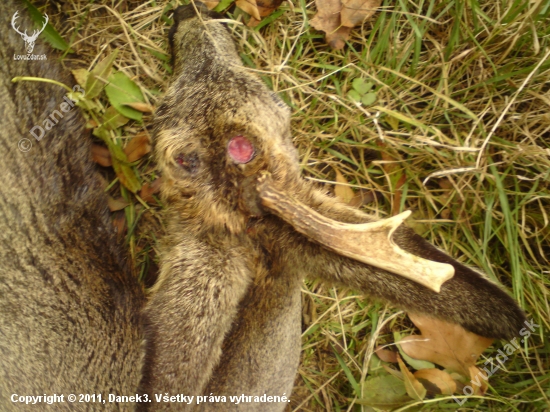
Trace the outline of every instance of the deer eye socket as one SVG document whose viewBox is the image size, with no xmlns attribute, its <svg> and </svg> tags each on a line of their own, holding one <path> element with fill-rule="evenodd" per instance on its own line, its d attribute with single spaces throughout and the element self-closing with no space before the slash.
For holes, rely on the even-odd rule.
<svg viewBox="0 0 550 412">
<path fill-rule="evenodd" d="M 198 171 L 200 165 L 200 161 L 197 152 L 192 152 L 190 153 L 182 153 L 177 155 L 174 160 L 181 168 L 191 174 L 196 174 Z"/>
<path fill-rule="evenodd" d="M 245 164 L 249 162 L 254 158 L 255 154 L 255 149 L 253 145 L 250 140 L 243 136 L 239 135 L 234 137 L 229 141 L 227 149 L 230 157 L 237 164 Z"/>
</svg>

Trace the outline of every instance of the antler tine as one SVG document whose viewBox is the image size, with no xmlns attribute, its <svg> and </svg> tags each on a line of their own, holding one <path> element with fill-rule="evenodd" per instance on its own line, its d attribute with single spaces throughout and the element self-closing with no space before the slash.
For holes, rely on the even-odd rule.
<svg viewBox="0 0 550 412">
<path fill-rule="evenodd" d="M 454 276 L 454 269 L 451 265 L 424 259 L 418 256 L 413 255 L 398 247 L 392 240 L 392 234 L 412 212 L 408 211 L 384 220 L 362 224 L 346 224 L 326 218 L 307 206 L 292 198 L 275 187 L 267 173 L 259 178 L 256 188 L 263 206 L 289 223 L 299 232 L 314 241 L 339 254 L 404 277 L 414 281 L 438 293 L 442 284 Z"/>
</svg>

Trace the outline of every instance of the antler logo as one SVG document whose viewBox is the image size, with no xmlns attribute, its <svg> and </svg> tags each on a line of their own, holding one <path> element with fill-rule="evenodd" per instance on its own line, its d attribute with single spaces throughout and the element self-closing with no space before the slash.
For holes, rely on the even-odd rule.
<svg viewBox="0 0 550 412">
<path fill-rule="evenodd" d="M 25 42 L 25 46 L 28 54 L 32 54 L 35 44 L 35 42 L 38 36 L 45 28 L 49 20 L 48 16 L 49 15 L 45 14 L 45 20 L 41 29 L 39 30 L 34 30 L 33 34 L 29 36 L 26 30 L 23 34 L 16 25 L 16 21 L 18 17 L 18 11 L 16 11 L 12 19 L 11 23 L 13 28 L 17 33 L 21 35 L 22 38 Z"/>
</svg>

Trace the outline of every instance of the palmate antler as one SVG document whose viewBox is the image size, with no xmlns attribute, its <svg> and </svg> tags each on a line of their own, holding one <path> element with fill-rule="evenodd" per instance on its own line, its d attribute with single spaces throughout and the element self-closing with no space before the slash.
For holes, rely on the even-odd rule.
<svg viewBox="0 0 550 412">
<path fill-rule="evenodd" d="M 402 276 L 414 281 L 439 293 L 442 284 L 454 276 L 455 271 L 452 265 L 423 259 L 403 250 L 392 241 L 392 234 L 412 212 L 407 211 L 387 219 L 369 223 L 359 224 L 348 224 L 332 220 L 322 215 L 275 187 L 269 174 L 264 174 L 258 179 L 257 190 L 263 206 L 293 226 L 296 230 L 312 240 L 339 254 Z"/>
</svg>

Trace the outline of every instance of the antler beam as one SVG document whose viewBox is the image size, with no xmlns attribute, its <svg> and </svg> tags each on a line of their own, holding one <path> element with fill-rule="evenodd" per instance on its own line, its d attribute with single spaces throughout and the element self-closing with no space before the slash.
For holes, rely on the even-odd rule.
<svg viewBox="0 0 550 412">
<path fill-rule="evenodd" d="M 393 242 L 391 237 L 394 232 L 412 212 L 407 211 L 387 219 L 363 224 L 348 224 L 332 220 L 325 217 L 274 187 L 272 180 L 267 174 L 260 177 L 256 187 L 263 206 L 284 220 L 305 236 L 314 241 L 339 254 L 410 279 L 438 293 L 442 284 L 454 276 L 454 269 L 451 265 L 427 260 L 404 251 Z"/>
</svg>

